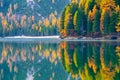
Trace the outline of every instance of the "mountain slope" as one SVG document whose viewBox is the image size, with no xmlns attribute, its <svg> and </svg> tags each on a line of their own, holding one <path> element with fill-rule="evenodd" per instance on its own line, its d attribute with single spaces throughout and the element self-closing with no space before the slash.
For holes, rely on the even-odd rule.
<svg viewBox="0 0 120 80">
<path fill-rule="evenodd" d="M 28 15 L 33 15 L 38 17 L 39 16 L 47 17 L 49 14 L 56 11 L 58 14 L 59 16 L 59 14 L 66 4 L 70 3 L 69 2 L 68 0 L 0 0 L 0 5 L 1 3 L 0 9 L 1 11 L 0 12 L 4 12 L 2 13 L 6 14 L 8 10 L 10 4 L 12 4 L 12 10 L 14 8 L 14 4 L 18 3 L 17 4 L 18 8 L 17 7 L 16 11 L 13 11 L 14 14 L 15 12 L 19 14 L 24 14 L 30 16 Z"/>
</svg>

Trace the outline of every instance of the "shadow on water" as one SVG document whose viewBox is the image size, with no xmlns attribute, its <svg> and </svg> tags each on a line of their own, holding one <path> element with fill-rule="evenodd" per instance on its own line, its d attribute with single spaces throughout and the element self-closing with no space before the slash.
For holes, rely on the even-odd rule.
<svg viewBox="0 0 120 80">
<path fill-rule="evenodd" d="M 112 41 L 106 42 L 102 42 L 98 41 L 94 42 L 95 41 L 90 42 L 86 42 L 82 41 L 81 42 L 77 41 L 68 41 L 54 42 L 56 41 L 43 42 L 39 41 L 35 42 L 24 42 L 20 41 L 22 42 L 0 42 L 0 80 L 119 80 L 120 78 L 120 42 L 110 42 Z"/>
</svg>

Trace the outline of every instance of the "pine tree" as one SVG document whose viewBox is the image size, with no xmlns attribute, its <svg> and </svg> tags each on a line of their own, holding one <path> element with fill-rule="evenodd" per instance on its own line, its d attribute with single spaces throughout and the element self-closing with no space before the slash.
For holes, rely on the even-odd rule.
<svg viewBox="0 0 120 80">
<path fill-rule="evenodd" d="M 94 0 L 87 0 L 85 4 L 84 10 L 86 15 L 87 14 L 88 14 L 89 11 L 93 9 L 95 2 Z"/>
<path fill-rule="evenodd" d="M 95 13 L 94 17 L 93 26 L 92 32 L 100 32 L 100 12 L 97 10 Z"/>
<path fill-rule="evenodd" d="M 91 9 L 88 14 L 87 25 L 87 34 L 90 36 L 92 36 L 92 29 L 93 25 L 92 16 L 91 17 L 92 14 Z"/>
<path fill-rule="evenodd" d="M 116 26 L 115 29 L 116 27 L 116 32 L 120 32 L 120 6 L 117 6 L 116 10 L 117 14 L 117 19 Z"/>
<path fill-rule="evenodd" d="M 92 36 L 92 28 L 93 24 L 91 19 L 89 15 L 88 17 L 87 24 L 87 34 L 90 36 Z M 90 16 L 90 11 L 89 14 Z"/>
<path fill-rule="evenodd" d="M 114 0 L 117 6 L 118 4 L 120 7 L 120 0 Z"/>
<path fill-rule="evenodd" d="M 104 34 L 108 34 L 108 29 L 110 22 L 110 16 L 108 11 L 106 11 L 104 15 L 103 26 L 104 24 L 104 31 L 103 29 L 104 33 Z"/>
<path fill-rule="evenodd" d="M 71 29 L 73 33 L 73 34 L 77 32 L 78 35 L 86 35 L 86 31 L 88 35 L 90 35 L 95 34 L 95 35 L 99 33 L 106 34 L 110 34 L 115 32 L 115 25 L 116 27 L 116 31 L 119 32 L 119 18 L 118 20 L 119 16 L 118 15 L 120 14 L 119 5 L 119 1 L 115 0 L 80 0 L 79 5 L 78 4 L 78 0 L 72 0 L 72 3 L 66 7 L 64 19 L 64 29 L 68 36 L 69 35 L 71 34 Z"/>
<path fill-rule="evenodd" d="M 74 29 L 73 21 L 73 17 L 77 9 L 78 8 L 76 4 L 70 4 L 72 5 L 68 5 L 66 8 L 65 15 L 64 24 L 64 28 L 67 33 L 68 36 L 71 32 L 69 32 L 73 29 Z"/>
<path fill-rule="evenodd" d="M 115 31 L 115 27 L 117 23 L 117 14 L 113 11 L 111 16 L 110 19 L 110 24 L 108 28 L 109 32 L 109 34 L 116 32 Z"/>
<path fill-rule="evenodd" d="M 75 13 L 73 22 L 74 24 L 74 29 L 78 32 L 76 33 L 80 35 L 82 33 L 84 25 L 84 19 L 83 21 L 84 17 L 83 19 L 84 15 L 84 12 L 82 10 L 78 9 Z"/>
<path fill-rule="evenodd" d="M 60 32 L 63 28 L 64 30 L 64 25 L 65 13 L 66 9 L 65 7 L 61 15 L 60 20 Z"/>
</svg>

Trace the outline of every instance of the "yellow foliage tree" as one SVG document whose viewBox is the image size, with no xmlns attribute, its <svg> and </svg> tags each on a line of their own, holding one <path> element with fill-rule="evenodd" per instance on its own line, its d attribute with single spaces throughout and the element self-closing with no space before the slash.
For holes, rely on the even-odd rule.
<svg viewBox="0 0 120 80">
<path fill-rule="evenodd" d="M 42 20 L 39 20 L 38 24 L 39 26 L 43 23 Z"/>
<path fill-rule="evenodd" d="M 85 4 L 87 0 L 80 0 L 79 5 L 79 7 L 85 7 Z"/>
<path fill-rule="evenodd" d="M 42 30 L 42 27 L 40 25 L 39 32 L 43 31 Z"/>
<path fill-rule="evenodd" d="M 100 23 L 100 29 L 102 33 L 104 29 L 103 21 L 104 19 L 104 15 L 106 10 L 104 9 L 103 9 L 101 14 Z"/>
<path fill-rule="evenodd" d="M 7 27 L 8 23 L 6 19 L 5 19 L 3 20 L 2 21 L 2 25 L 5 29 Z"/>
<path fill-rule="evenodd" d="M 101 9 L 109 10 L 110 11 L 110 15 L 112 15 L 112 11 L 115 10 L 116 7 L 115 2 L 114 0 L 102 0 L 100 6 Z"/>
<path fill-rule="evenodd" d="M 119 22 L 116 27 L 116 31 L 119 32 L 120 32 L 120 22 Z"/>
<path fill-rule="evenodd" d="M 54 26 L 55 26 L 57 22 L 57 20 L 54 14 L 55 13 L 51 13 L 49 17 L 51 19 L 53 27 Z"/>
<path fill-rule="evenodd" d="M 72 4 L 73 3 L 77 4 L 78 2 L 78 0 L 72 0 Z"/>
<path fill-rule="evenodd" d="M 38 30 L 38 26 L 36 26 L 36 30 Z"/>
<path fill-rule="evenodd" d="M 50 22 L 47 17 L 44 21 L 44 24 L 47 28 L 50 24 Z"/>
<path fill-rule="evenodd" d="M 116 26 L 116 31 L 119 32 L 120 32 L 120 6 L 118 6 L 116 7 L 116 11 L 119 15 L 118 16 L 118 22 Z"/>
</svg>

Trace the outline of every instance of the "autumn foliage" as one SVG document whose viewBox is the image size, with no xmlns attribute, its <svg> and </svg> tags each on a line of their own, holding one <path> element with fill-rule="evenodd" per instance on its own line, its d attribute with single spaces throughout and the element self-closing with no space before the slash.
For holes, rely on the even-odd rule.
<svg viewBox="0 0 120 80">
<path fill-rule="evenodd" d="M 33 15 L 29 15 L 23 14 L 20 15 L 16 13 L 16 9 L 18 8 L 18 4 L 17 3 L 13 5 L 11 4 L 9 5 L 8 12 L 6 14 L 2 12 L 0 12 L 0 36 L 4 37 L 5 36 L 18 36 L 22 35 L 31 36 L 41 36 L 52 35 L 56 35 L 58 34 L 57 27 L 57 20 L 56 15 L 57 17 L 57 12 L 54 12 L 52 13 L 47 17 L 43 19 L 38 19 L 40 20 L 36 19 L 37 18 Z"/>
<path fill-rule="evenodd" d="M 61 25 L 60 25 L 59 29 L 60 27 L 60 33 L 62 33 L 62 31 L 66 31 L 68 37 L 69 36 L 73 36 L 77 33 L 78 36 L 99 36 L 111 34 L 120 32 L 119 28 L 120 18 L 120 8 L 118 4 L 120 2 L 116 0 L 79 0 L 81 1 L 76 0 L 72 0 L 72 2 L 66 6 L 62 13 L 62 14 L 59 21 Z M 74 30 L 75 34 L 74 32 L 73 35 L 68 34 L 71 33 L 70 30 L 70 29 Z M 61 34 L 63 37 L 67 35 Z M 65 27 L 70 27 L 68 28 Z M 61 28 L 62 26 L 62 30 Z"/>
</svg>

